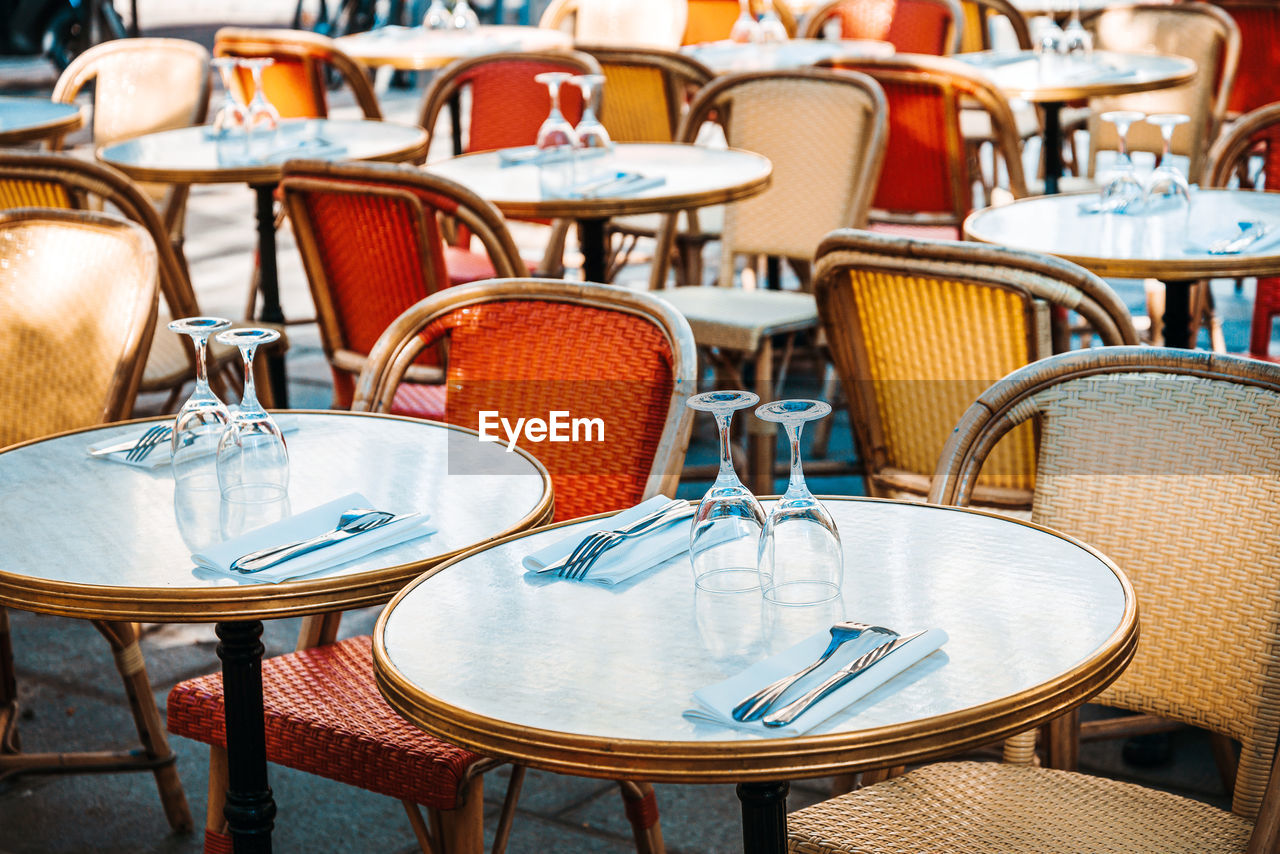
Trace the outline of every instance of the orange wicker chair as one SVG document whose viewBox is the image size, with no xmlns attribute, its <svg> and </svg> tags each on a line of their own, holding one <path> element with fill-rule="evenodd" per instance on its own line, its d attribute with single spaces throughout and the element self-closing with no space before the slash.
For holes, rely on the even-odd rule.
<svg viewBox="0 0 1280 854">
<path fill-rule="evenodd" d="M 960 47 L 964 14 L 958 0 L 831 0 L 813 6 L 800 21 L 799 36 L 806 38 L 820 38 L 826 35 L 828 24 L 837 29 L 842 39 L 875 39 L 890 42 L 899 53 L 946 55 L 957 52 Z"/>
<path fill-rule="evenodd" d="M 789 850 L 800 854 L 913 852 L 945 848 L 949 852 L 1089 851 L 1206 854 L 1262 854 L 1280 849 L 1280 763 L 1276 759 L 1280 719 L 1277 625 L 1280 620 L 1280 529 L 1274 511 L 1280 463 L 1280 366 L 1204 352 L 1142 348 L 1102 348 L 1055 356 L 1022 368 L 984 392 L 957 424 L 939 462 L 930 499 L 945 504 L 967 505 L 993 446 L 1031 422 L 1041 435 L 1032 519 L 1096 546 L 1124 569 L 1139 597 L 1142 627 L 1136 653 L 1123 675 L 1099 696 L 1109 704 L 1178 719 L 1242 741 L 1231 812 L 1139 785 L 1024 764 L 960 762 L 934 764 L 790 815 Z"/>
<path fill-rule="evenodd" d="M 1005 165 L 1011 195 L 1016 199 L 1027 195 L 1015 123 L 1006 98 L 981 75 L 953 59 L 922 56 L 899 56 L 883 59 L 832 60 L 822 65 L 864 72 L 880 83 L 888 103 L 888 141 L 882 170 L 869 215 L 873 230 L 944 239 L 961 238 L 963 221 L 973 208 L 973 185 L 981 179 L 972 169 L 960 123 L 961 102 L 974 104 L 986 111 L 995 140 L 996 151 Z"/>
<path fill-rule="evenodd" d="M 1280 70 L 1280 4 L 1270 0 L 1213 0 L 1212 4 L 1225 10 L 1236 23 L 1241 35 L 1240 55 L 1236 78 L 1231 88 L 1226 107 L 1226 116 L 1231 119 L 1276 101 L 1275 76 Z"/>
<path fill-rule="evenodd" d="M 686 7 L 683 0 L 569 0 L 553 0 L 546 8 L 538 22 L 539 27 L 562 30 L 571 34 L 576 42 L 625 47 L 647 47 L 661 49 L 673 49 L 679 46 L 686 27 Z"/>
<path fill-rule="evenodd" d="M 1050 306 L 1078 311 L 1105 345 L 1137 344 L 1137 335 L 1125 305 L 1103 280 L 1076 265 L 1052 257 L 976 243 L 920 240 L 849 229 L 832 233 L 818 246 L 814 290 L 831 357 L 842 381 L 870 496 L 920 498 L 928 494 L 935 461 L 957 419 L 987 385 L 1016 368 L 1051 354 Z M 1036 446 L 1030 429 L 1021 429 L 997 450 L 986 468 L 978 500 L 985 505 L 1025 510 L 1029 503 Z"/>
<path fill-rule="evenodd" d="M 349 409 L 354 395 L 355 377 L 364 369 L 369 350 L 387 326 L 407 308 L 445 287 L 479 279 L 522 275 L 526 270 L 502 217 L 493 206 L 462 186 L 409 165 L 376 163 L 333 164 L 315 161 L 291 161 L 284 166 L 281 189 L 306 271 L 318 317 L 322 344 L 334 376 L 333 409 Z M 429 350 L 415 367 L 415 383 L 406 383 L 392 412 L 432 418 L 444 417 L 444 387 L 441 383 L 439 354 Z M 444 244 L 441 217 L 460 223 L 481 242 L 482 253 Z"/>
<path fill-rule="evenodd" d="M 1208 157 L 1208 177 L 1206 183 L 1208 187 L 1228 187 L 1234 184 L 1242 188 L 1273 191 L 1280 188 L 1280 104 L 1270 104 L 1244 115 L 1215 144 Z M 1257 281 L 1248 352 L 1251 357 L 1274 360 L 1270 355 L 1273 320 L 1280 315 L 1280 277 L 1259 277 Z M 1256 171 L 1251 167 L 1255 162 L 1260 166 Z"/>
<path fill-rule="evenodd" d="M 688 0 L 686 26 L 681 42 L 685 46 L 729 39 L 733 24 L 740 15 L 740 3 L 736 0 Z M 789 37 L 797 37 L 798 23 L 795 15 L 785 0 L 773 0 L 773 6 Z M 753 14 L 759 16 L 764 10 L 763 0 L 751 0 L 750 6 Z"/>
<path fill-rule="evenodd" d="M 567 408 L 606 417 L 609 443 L 540 445 L 537 452 L 554 480 L 557 520 L 620 508 L 661 492 L 674 494 L 692 422 L 684 403 L 695 384 L 694 348 L 689 328 L 675 312 L 649 295 L 598 285 L 545 280 L 505 279 L 460 285 L 429 296 L 396 319 L 374 346 L 359 380 L 353 410 L 385 411 L 422 353 L 447 340 L 448 422 L 477 428 L 477 409 L 495 409 L 514 415 Z M 263 661 L 268 760 L 402 799 L 424 850 L 447 854 L 482 851 L 482 773 L 500 763 L 432 738 L 402 719 L 377 695 L 367 635 L 334 643 L 337 614 L 309 626 L 302 651 Z M 225 773 L 221 678 L 215 674 L 176 685 L 168 698 L 169 731 L 210 743 L 213 773 Z M 626 782 L 620 786 L 639 852 L 662 851 L 655 798 L 649 785 Z M 495 852 L 504 847 L 523 773 L 515 767 L 494 842 Z M 222 851 L 221 803 L 211 797 L 206 851 Z M 428 806 L 438 833 L 432 842 L 417 809 L 419 802 Z"/>
<path fill-rule="evenodd" d="M 108 214 L 64 210 L 20 209 L 0 213 L 0 365 L 0 447 L 75 428 L 127 418 L 139 384 L 156 319 L 157 263 L 153 241 L 144 229 Z M 6 612 L 0 610 L 0 778 L 26 771 L 58 772 L 153 771 L 168 822 L 176 830 L 191 830 L 191 818 L 138 644 L 139 630 L 137 623 L 92 621 L 112 649 L 143 749 L 139 752 L 19 753 L 17 688 Z"/>
<path fill-rule="evenodd" d="M 441 111 L 465 91 L 470 93 L 468 117 L 460 119 L 460 125 L 468 131 L 464 139 L 459 135 L 461 153 L 530 145 L 536 142 L 538 129 L 549 112 L 549 97 L 546 87 L 534 79 L 536 75 L 545 72 L 566 72 L 574 74 L 601 74 L 600 65 L 589 55 L 575 52 L 554 52 L 499 53 L 459 60 L 437 72 L 424 96 L 419 123 L 433 138 Z M 543 259 L 535 265 L 538 272 L 552 277 L 563 273 L 563 249 L 569 221 L 554 221 Z M 560 89 L 561 111 L 570 122 L 576 123 L 581 118 L 582 106 L 578 87 L 566 86 Z"/>
</svg>

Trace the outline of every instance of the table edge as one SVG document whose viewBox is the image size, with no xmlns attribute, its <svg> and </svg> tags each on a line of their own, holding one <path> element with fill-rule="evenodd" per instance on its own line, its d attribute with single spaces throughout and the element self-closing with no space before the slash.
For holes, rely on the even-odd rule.
<svg viewBox="0 0 1280 854">
<path fill-rule="evenodd" d="M 11 131 L 0 131 L 0 145 L 13 145 L 47 138 L 60 134 L 70 133 L 82 127 L 84 122 L 84 111 L 81 106 L 73 104 L 66 105 L 76 107 L 73 113 L 64 117 L 50 120 L 38 125 L 29 126 Z"/>
<path fill-rule="evenodd" d="M 1116 81 L 1112 83 L 1088 83 L 1029 91 L 1015 87 L 998 86 L 992 78 L 993 85 L 1008 97 L 1036 103 L 1053 103 L 1124 94 L 1134 94 L 1180 86 L 1192 81 L 1199 70 L 1194 60 L 1188 58 L 1169 54 L 1140 54 L 1129 51 L 1109 51 L 1109 53 L 1140 55 L 1156 55 L 1190 63 L 1191 69 L 1147 81 Z M 978 66 L 965 62 L 970 68 L 980 72 L 984 70 Z M 1035 51 L 1019 51 L 1034 54 Z M 996 51 L 983 51 L 988 53 Z"/>
</svg>

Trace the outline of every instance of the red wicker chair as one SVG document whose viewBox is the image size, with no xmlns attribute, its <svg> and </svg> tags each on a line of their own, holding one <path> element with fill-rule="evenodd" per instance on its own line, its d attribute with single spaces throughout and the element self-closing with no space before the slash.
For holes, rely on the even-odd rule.
<svg viewBox="0 0 1280 854">
<path fill-rule="evenodd" d="M 1275 75 L 1280 69 L 1280 4 L 1272 0 L 1212 0 L 1212 4 L 1226 11 L 1239 27 L 1241 39 L 1239 59 L 1236 76 L 1231 87 L 1226 107 L 1227 118 L 1233 118 L 1276 101 Z"/>
<path fill-rule="evenodd" d="M 694 387 L 695 361 L 692 333 L 679 315 L 650 295 L 598 285 L 531 279 L 505 279 L 467 284 L 437 292 L 397 318 L 373 347 L 357 386 L 353 409 L 385 411 L 395 399 L 396 391 L 422 353 L 447 340 L 448 422 L 476 429 L 479 407 L 517 415 L 565 408 L 605 418 L 607 443 L 540 444 L 537 453 L 552 475 L 556 493 L 556 520 L 619 508 L 676 488 L 692 421 L 683 403 Z M 393 712 L 376 692 L 368 636 L 334 642 L 337 614 L 310 623 L 300 651 L 262 663 L 268 760 L 402 799 L 424 850 L 448 853 L 482 851 L 482 773 L 500 763 L 426 735 Z M 222 678 L 215 674 L 178 684 L 168 698 L 169 731 L 211 744 L 211 794 L 205 851 L 227 851 L 217 791 L 225 777 Z M 662 851 L 656 801 L 648 784 L 620 783 L 639 852 Z M 515 767 L 494 841 L 495 852 L 503 849 L 524 771 Z M 431 835 L 417 810 L 418 803 L 428 806 L 436 832 Z"/>
<path fill-rule="evenodd" d="M 291 161 L 284 168 L 281 188 L 315 302 L 323 346 L 334 376 L 333 409 L 350 408 L 357 376 L 365 366 L 366 356 L 380 334 L 403 311 L 442 288 L 479 279 L 521 276 L 526 270 L 500 213 L 489 203 L 454 182 L 403 164 Z M 439 354 L 428 351 L 414 368 L 414 382 L 406 384 L 391 411 L 421 417 L 444 417 L 444 386 L 440 384 Z M 484 250 L 474 253 L 469 247 L 446 245 L 442 235 L 442 217 L 463 224 Z"/>
<path fill-rule="evenodd" d="M 964 14 L 957 0 L 830 0 L 810 8 L 799 24 L 799 36 L 806 38 L 822 38 L 830 21 L 839 20 L 841 39 L 875 39 L 891 42 L 898 52 L 931 55 L 947 55 L 957 52 L 960 47 Z"/>
</svg>

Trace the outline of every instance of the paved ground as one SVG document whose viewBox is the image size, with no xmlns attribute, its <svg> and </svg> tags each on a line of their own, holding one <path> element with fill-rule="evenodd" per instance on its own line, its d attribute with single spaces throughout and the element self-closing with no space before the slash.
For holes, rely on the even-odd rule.
<svg viewBox="0 0 1280 854">
<path fill-rule="evenodd" d="M 168 832 L 149 775 L 114 774 L 98 776 L 31 776 L 0 782 L 0 854 L 35 852 L 197 852 L 201 847 L 200 834 L 180 835 Z M 23 715 L 22 739 L 28 749 L 89 749 L 128 743 L 132 730 L 104 643 L 88 624 L 15 612 L 12 616 Z M 279 807 L 276 836 L 277 851 L 416 851 L 399 803 L 273 765 L 271 779 Z M 527 781 L 509 851 L 624 852 L 631 848 L 629 831 L 613 784 L 534 772 Z M 206 312 L 242 316 L 254 240 L 251 193 L 245 186 L 196 187 L 191 197 L 187 249 L 196 289 Z M 741 851 L 736 800 L 731 786 L 688 787 L 661 786 L 659 796 L 667 845 L 672 852 Z M 1176 736 L 1174 763 L 1146 771 L 1125 765 L 1115 743 L 1087 748 L 1085 768 L 1152 783 L 1221 804 L 1224 798 L 1203 737 L 1189 732 Z M 176 681 L 215 669 L 214 637 L 210 626 L 150 626 L 143 645 L 159 702 Z M 295 407 L 325 407 L 331 385 L 313 324 L 290 326 L 290 394 Z M 280 234 L 281 279 L 286 313 L 295 318 L 310 317 L 312 306 L 288 229 Z M 205 748 L 185 739 L 174 739 L 180 771 L 197 824 L 203 820 L 206 787 Z M 161 22 L 207 40 L 216 22 L 200 21 L 197 3 L 151 3 L 143 2 L 140 20 Z M 1242 350 L 1247 332 L 1251 287 L 1238 295 L 1226 282 L 1216 290 L 1230 349 Z M 226 22 L 270 23 L 293 10 L 284 0 L 239 0 L 220 5 Z M 0 88 L 36 91 L 52 87 L 52 72 L 37 64 L 0 61 Z M 383 95 L 389 117 L 413 121 L 418 93 L 393 90 Z M 295 621 L 269 623 L 264 641 L 270 655 L 292 649 Z M 826 781 L 812 781 L 794 786 L 790 805 L 798 807 L 822 798 Z M 486 792 L 489 833 L 503 792 L 503 775 L 495 774 Z M 370 610 L 347 615 L 343 633 L 368 632 L 377 612 Z M 814 490 L 858 494 L 861 485 L 851 478 L 816 481 Z M 701 431 L 690 460 L 707 462 L 713 454 L 711 431 Z M 847 422 L 842 415 L 837 425 L 833 455 L 850 454 Z M 1142 307 L 1141 285 L 1116 283 L 1135 311 Z M 706 484 L 685 483 L 681 494 L 699 495 Z M 643 270 L 631 270 L 623 279 L 643 282 Z M 536 236 L 526 231 L 517 236 L 528 242 Z"/>
</svg>

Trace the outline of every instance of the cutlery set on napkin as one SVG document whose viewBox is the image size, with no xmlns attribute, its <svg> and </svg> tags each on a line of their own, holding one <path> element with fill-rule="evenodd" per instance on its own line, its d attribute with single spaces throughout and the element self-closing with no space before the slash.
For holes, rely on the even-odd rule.
<svg viewBox="0 0 1280 854">
<path fill-rule="evenodd" d="M 133 431 L 126 433 L 120 438 L 115 438 L 94 443 L 88 446 L 88 453 L 92 457 L 123 464 L 146 470 L 155 470 L 170 466 L 172 449 L 168 434 L 160 441 L 155 443 L 153 448 L 141 456 L 130 459 L 130 452 L 137 448 L 139 442 L 155 425 L 137 425 Z M 298 429 L 297 420 L 289 415 L 279 415 L 275 420 L 282 433 L 288 434 Z"/>
<path fill-rule="evenodd" d="M 568 188 L 567 196 L 575 198 L 606 198 L 630 195 L 664 185 L 666 179 L 661 176 L 647 176 L 639 172 L 608 170 L 575 183 Z M 576 150 L 568 155 L 558 150 L 541 150 L 533 145 L 498 150 L 499 168 L 527 165 L 538 166 L 561 163 L 568 159 L 578 162 L 586 162 L 606 156 L 602 150 L 598 153 Z"/>
</svg>

